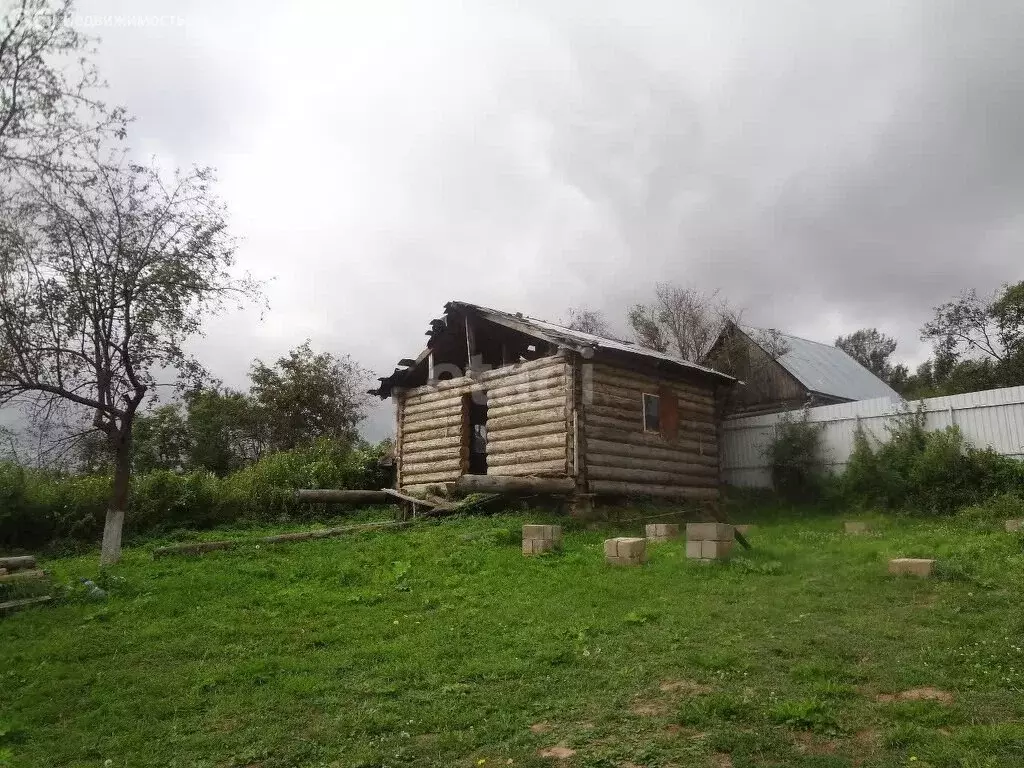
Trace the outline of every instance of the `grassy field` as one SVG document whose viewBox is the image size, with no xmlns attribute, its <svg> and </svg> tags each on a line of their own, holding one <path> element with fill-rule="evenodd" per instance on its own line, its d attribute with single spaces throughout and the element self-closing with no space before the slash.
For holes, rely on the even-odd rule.
<svg viewBox="0 0 1024 768">
<path fill-rule="evenodd" d="M 425 524 L 406 530 L 152 561 L 147 547 L 130 549 L 108 582 L 110 599 L 91 603 L 79 591 L 55 607 L 31 610 L 0 621 L 0 766 L 178 767 L 393 766 L 1017 766 L 1024 765 L 1024 557 L 1020 536 L 953 523 L 875 519 L 871 536 L 843 536 L 839 518 L 761 522 L 750 537 L 756 549 L 724 566 L 687 562 L 682 541 L 653 545 L 647 566 L 616 570 L 602 564 L 603 530 L 569 530 L 564 554 L 524 560 L 517 547 L 521 517 L 501 516 Z M 940 557 L 940 579 L 888 577 L 886 558 L 903 555 Z M 45 562 L 60 582 L 97 574 L 94 556 Z"/>
</svg>

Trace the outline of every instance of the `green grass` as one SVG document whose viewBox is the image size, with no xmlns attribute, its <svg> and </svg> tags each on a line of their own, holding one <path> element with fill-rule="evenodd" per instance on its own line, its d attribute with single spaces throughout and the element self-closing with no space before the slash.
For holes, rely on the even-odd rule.
<svg viewBox="0 0 1024 768">
<path fill-rule="evenodd" d="M 152 561 L 149 546 L 129 550 L 106 582 L 111 597 L 92 603 L 76 588 L 61 603 L 0 620 L 0 766 L 226 767 L 347 766 L 908 766 L 1018 766 L 1024 764 L 1024 556 L 1020 537 L 967 525 L 876 518 L 871 536 L 843 536 L 839 519 L 772 519 L 749 534 L 756 550 L 723 566 L 687 562 L 682 541 L 653 545 L 647 566 L 617 570 L 603 565 L 601 544 L 609 531 L 568 530 L 564 554 L 524 560 L 517 547 L 522 517 L 502 516 L 425 524 L 406 530 Z M 943 562 L 940 579 L 890 578 L 884 566 L 888 557 L 936 554 Z M 61 583 L 97 574 L 94 555 L 45 562 Z M 952 694 L 952 703 L 877 696 L 928 687 Z M 557 745 L 576 751 L 561 763 L 539 753 Z"/>
</svg>

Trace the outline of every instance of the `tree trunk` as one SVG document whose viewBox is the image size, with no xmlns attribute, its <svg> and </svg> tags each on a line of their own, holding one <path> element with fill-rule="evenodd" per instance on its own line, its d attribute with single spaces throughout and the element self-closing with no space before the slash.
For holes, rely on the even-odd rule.
<svg viewBox="0 0 1024 768">
<path fill-rule="evenodd" d="M 121 544 L 123 524 L 128 502 L 128 496 L 131 473 L 131 428 L 130 423 L 122 428 L 122 434 L 118 436 L 115 452 L 115 463 L 112 494 L 105 521 L 100 560 L 101 567 L 117 563 L 121 556 Z"/>
</svg>

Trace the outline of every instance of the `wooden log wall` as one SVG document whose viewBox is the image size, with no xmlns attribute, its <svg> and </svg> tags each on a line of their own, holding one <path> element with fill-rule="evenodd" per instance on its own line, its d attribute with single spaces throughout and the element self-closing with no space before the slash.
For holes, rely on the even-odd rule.
<svg viewBox="0 0 1024 768">
<path fill-rule="evenodd" d="M 644 495 L 702 500 L 718 499 L 719 451 L 714 390 L 711 386 L 677 382 L 601 363 L 593 365 L 583 397 L 584 453 L 588 486 L 591 493 L 615 495 Z M 661 396 L 674 395 L 677 403 L 678 427 L 673 437 L 644 431 L 642 397 L 644 393 Z M 663 418 L 671 409 L 662 405 Z"/>
<path fill-rule="evenodd" d="M 398 412 L 398 480 L 400 488 L 417 491 L 433 484 L 455 482 L 468 468 L 467 443 L 463 436 L 469 425 L 464 423 L 463 396 L 474 391 L 486 391 L 488 407 L 488 474 L 508 476 L 533 475 L 566 476 L 569 466 L 569 446 L 572 436 L 567 427 L 570 401 L 566 395 L 569 362 L 562 354 L 504 367 L 405 391 L 396 397 Z"/>
</svg>

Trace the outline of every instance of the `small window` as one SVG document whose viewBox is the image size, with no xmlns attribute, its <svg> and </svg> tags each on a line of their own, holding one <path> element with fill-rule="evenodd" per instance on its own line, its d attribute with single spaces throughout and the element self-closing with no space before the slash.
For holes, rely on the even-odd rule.
<svg viewBox="0 0 1024 768">
<path fill-rule="evenodd" d="M 642 395 L 643 407 L 643 423 L 645 432 L 660 432 L 661 428 L 660 409 L 660 400 L 659 396 L 645 393 Z"/>
</svg>

